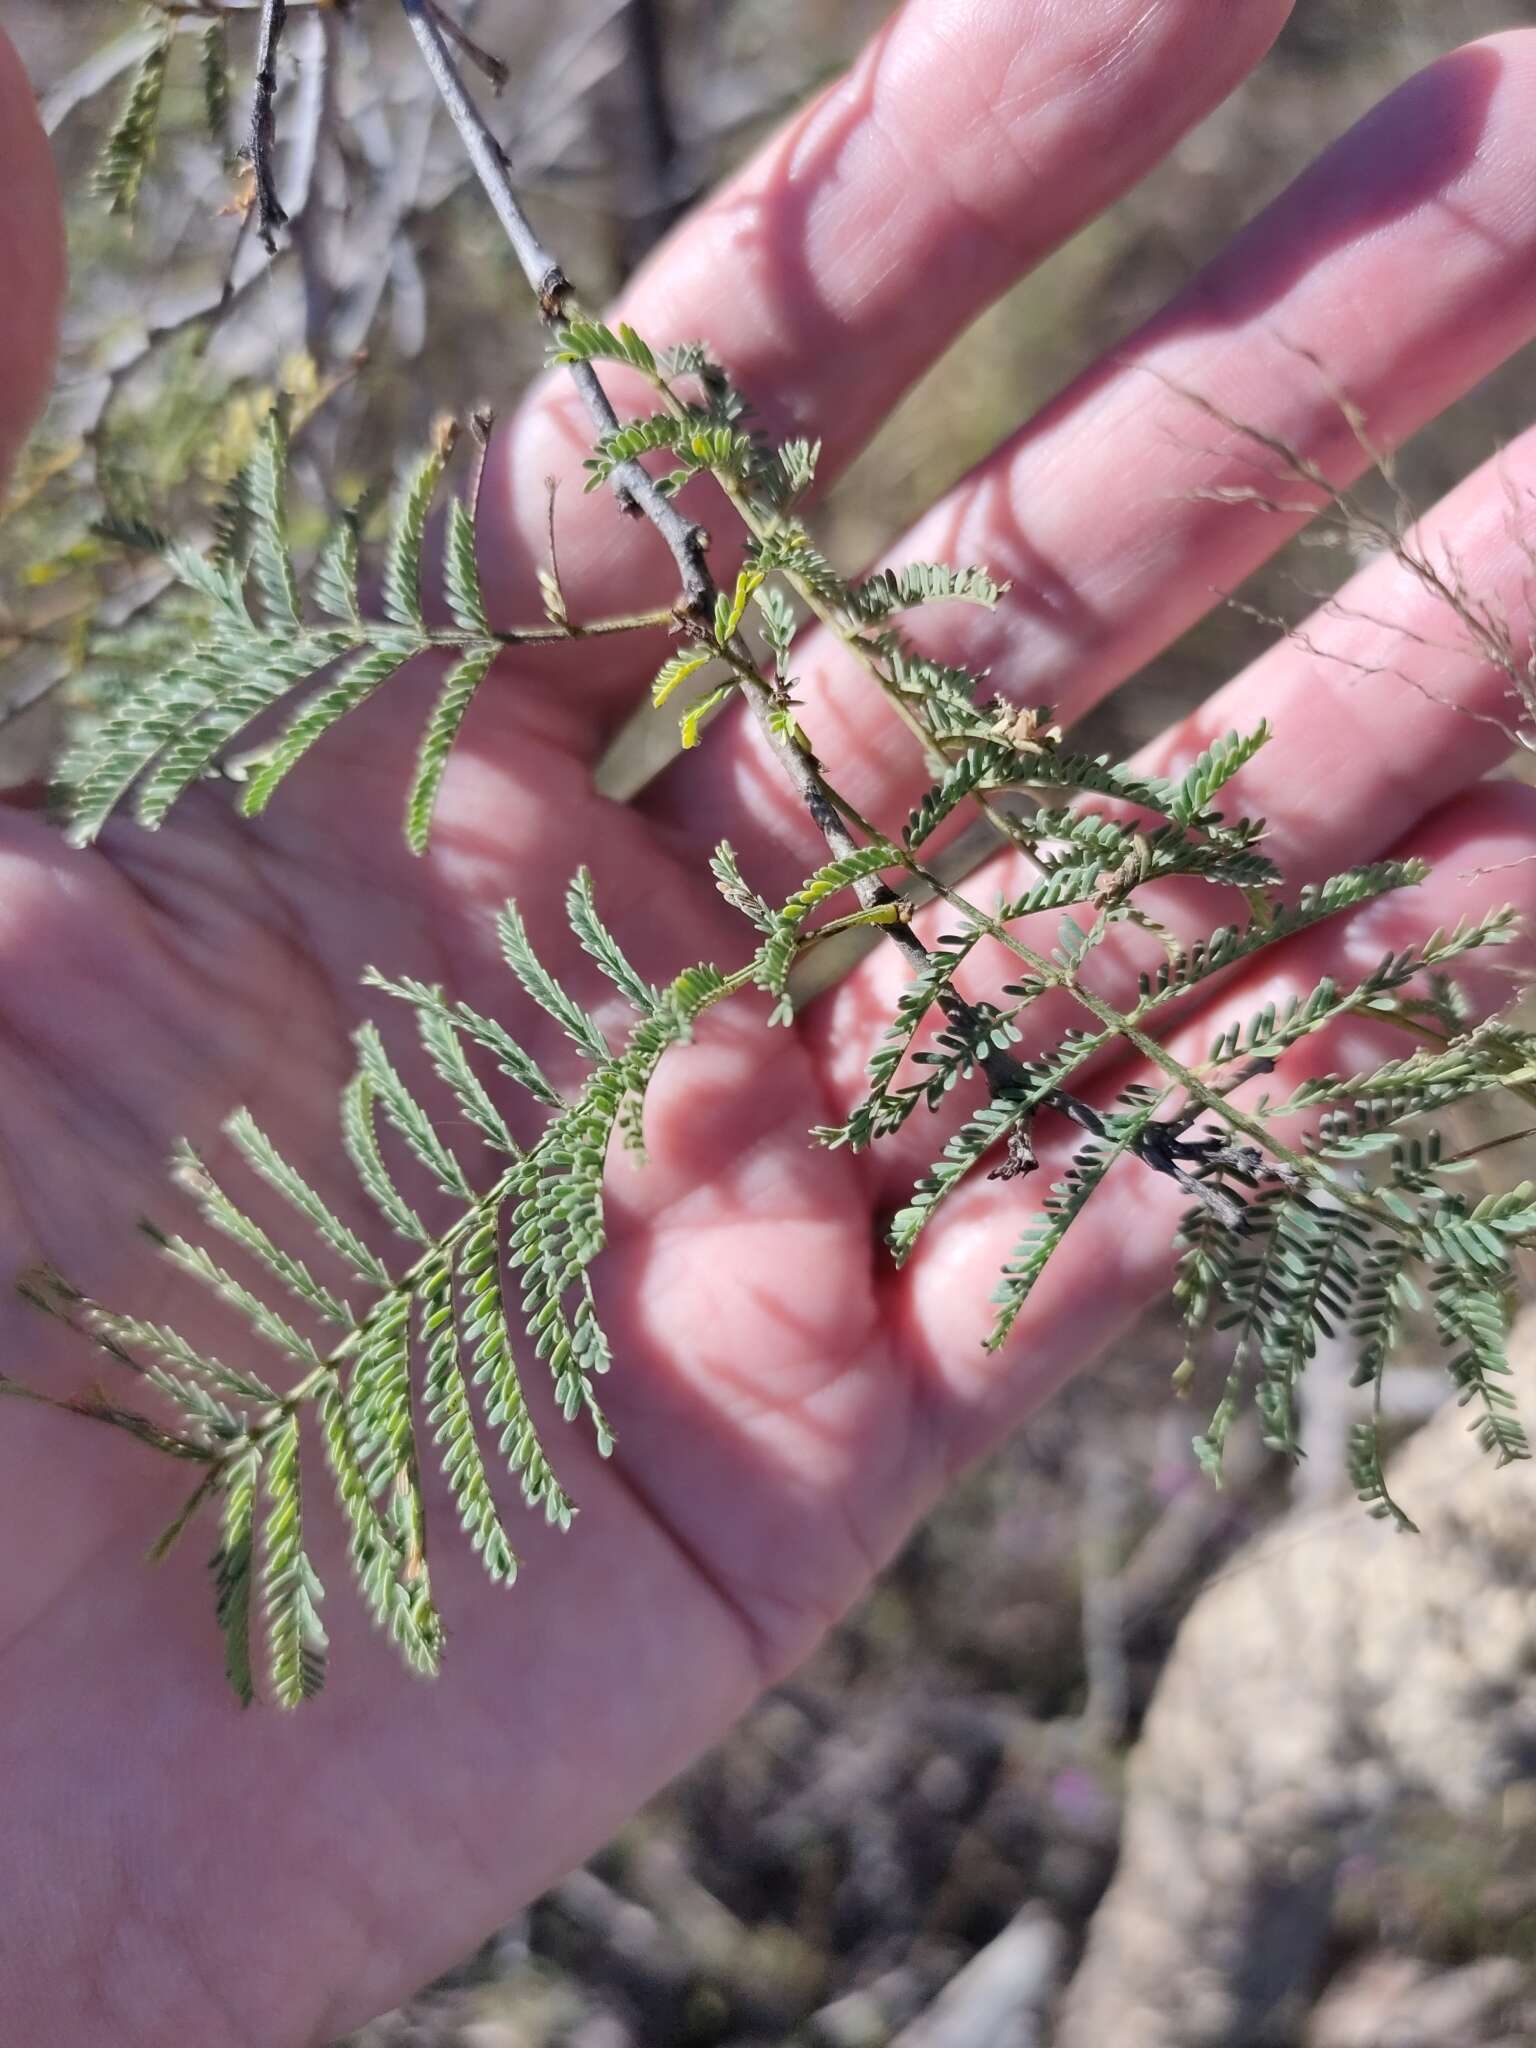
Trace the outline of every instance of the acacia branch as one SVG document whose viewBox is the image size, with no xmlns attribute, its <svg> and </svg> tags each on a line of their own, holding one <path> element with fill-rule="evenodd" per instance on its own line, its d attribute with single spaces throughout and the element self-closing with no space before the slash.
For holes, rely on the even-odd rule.
<svg viewBox="0 0 1536 2048">
<path fill-rule="evenodd" d="M 844 806 L 802 734 L 786 732 L 776 716 L 775 696 L 740 638 L 721 648 L 711 630 L 718 591 L 704 556 L 708 538 L 703 529 L 686 519 L 638 462 L 630 459 L 610 471 L 609 482 L 624 509 L 649 519 L 673 555 L 683 586 L 677 614 L 688 628 L 729 661 L 750 711 L 835 859 L 846 859 L 862 850 L 846 822 Z M 555 255 L 541 242 L 514 189 L 506 155 L 464 85 L 435 0 L 400 0 L 424 61 L 535 297 L 542 323 L 557 341 L 564 335 L 574 303 L 574 291 Z M 1132 1141 L 1131 1150 L 1150 1168 L 1173 1179 L 1229 1228 L 1241 1228 L 1243 1206 L 1227 1192 L 1195 1176 L 1208 1160 L 1208 1148 L 1165 1126 L 1153 1125 Z M 583 360 L 567 366 L 600 437 L 615 434 L 621 425 L 593 364 Z M 1037 1090 L 1027 1070 L 1007 1053 L 993 1048 L 980 1065 L 993 1099 L 1016 1100 Z M 1096 1137 L 1107 1135 L 1104 1122 L 1088 1102 L 1055 1088 L 1039 1099 Z M 881 928 L 919 973 L 932 956 L 908 923 L 899 919 Z M 980 1035 L 981 1014 L 950 987 L 938 999 L 946 1018 L 964 1033 Z M 864 910 L 880 909 L 903 900 L 875 876 L 854 883 L 855 896 Z M 1026 1150 L 1015 1158 L 1015 1171 L 1028 1171 L 1034 1156 Z"/>
</svg>

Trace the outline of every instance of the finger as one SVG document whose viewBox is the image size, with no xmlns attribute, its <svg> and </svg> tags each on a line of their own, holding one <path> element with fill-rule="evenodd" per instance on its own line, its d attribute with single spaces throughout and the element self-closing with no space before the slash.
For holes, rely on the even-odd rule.
<svg viewBox="0 0 1536 2048">
<path fill-rule="evenodd" d="M 1116 1166 L 1087 1205 L 1033 1294 L 1006 1350 L 994 1355 L 980 1348 L 991 1321 L 987 1303 L 997 1274 L 1073 1147 L 1069 1137 L 1041 1131 L 1044 1170 L 1030 1181 L 998 1184 L 974 1177 L 941 1212 L 896 1282 L 907 1329 L 930 1387 L 939 1438 L 952 1462 L 964 1461 L 1028 1414 L 1123 1330 L 1170 1282 L 1173 1234 L 1188 1201 L 1171 1181 L 1130 1160 Z M 1221 1029 L 1272 1002 L 1311 988 L 1323 974 L 1355 982 L 1387 952 L 1508 901 L 1530 918 L 1536 911 L 1536 791 L 1504 783 L 1460 799 L 1441 813 L 1401 851 L 1423 852 L 1435 861 L 1435 874 L 1422 890 L 1384 901 L 1292 944 L 1176 1033 L 1169 1047 L 1184 1062 L 1199 1063 Z M 1402 1054 L 1409 1041 L 1385 1023 L 1353 1019 L 1296 1047 L 1263 1087 L 1276 1099 L 1313 1072 L 1358 1072 Z M 1533 949 L 1528 935 L 1517 946 L 1473 954 L 1457 964 L 1457 977 L 1481 1012 L 1501 1008 L 1514 992 L 1513 971 L 1532 966 Z M 1157 1070 L 1127 1064 L 1101 1090 L 1108 1097 L 1135 1080 L 1158 1081 Z"/>
<path fill-rule="evenodd" d="M 0 30 L 0 306 L 0 485 L 3 481 L 49 389 L 64 282 L 64 250 L 61 204 L 52 162 L 27 77 L 11 44 Z"/>
<path fill-rule="evenodd" d="M 1402 554 L 1373 561 L 1295 639 L 1282 642 L 1135 760 L 1134 769 L 1149 776 L 1180 773 L 1215 736 L 1269 722 L 1274 736 L 1220 798 L 1225 811 L 1267 819 L 1264 847 L 1285 877 L 1285 895 L 1343 868 L 1379 858 L 1429 813 L 1498 764 L 1509 751 L 1512 677 L 1533 632 L 1531 546 L 1519 523 L 1536 480 L 1535 429 L 1449 495 L 1407 540 Z M 877 950 L 806 1018 L 823 1060 L 829 1097 L 842 1115 L 862 1091 L 863 1065 L 907 973 L 888 947 Z M 1198 882 L 1163 882 L 1138 891 L 1136 901 L 1185 947 L 1246 912 L 1241 902 Z M 1156 970 L 1162 950 L 1146 933 L 1120 926 L 1092 956 L 1091 986 L 1113 1003 L 1130 1000 L 1140 972 Z M 963 986 L 968 997 L 992 1000 L 1018 975 L 1015 956 L 990 945 L 973 954 Z M 1025 890 L 1034 876 L 1020 856 L 996 857 L 964 886 L 977 903 Z M 1053 996 L 1028 1012 L 1023 1052 L 1028 1057 L 1068 1019 L 1069 999 Z M 1015 936 L 1046 955 L 1057 943 L 1058 912 L 1020 921 Z M 1462 589 L 1470 621 L 1408 565 L 1416 557 Z M 937 908 L 921 914 L 916 928 L 928 940 L 955 923 L 954 913 Z M 914 1162 L 900 1142 L 889 1152 L 887 1172 L 905 1172 Z M 1497 633 L 1505 635 L 1506 666 L 1495 659 Z"/>
<path fill-rule="evenodd" d="M 1367 458 L 1336 394 L 1346 392 L 1379 444 L 1391 447 L 1426 422 L 1536 331 L 1536 188 L 1529 137 L 1536 108 L 1536 34 L 1522 31 L 1459 52 L 1413 79 L 1333 149 L 1112 361 L 1101 364 L 956 490 L 899 548 L 895 557 L 986 562 L 1014 585 L 994 615 L 953 606 L 910 620 L 924 650 L 990 667 L 992 684 L 1013 701 L 1056 704 L 1067 719 L 1080 717 L 1280 545 L 1302 520 L 1218 500 L 1267 479 L 1253 440 L 1215 425 L 1185 394 L 1194 392 L 1288 446 L 1340 483 L 1358 475 Z M 652 812 L 710 844 L 726 833 L 771 886 L 807 871 L 816 845 L 755 729 L 736 715 L 713 734 L 707 774 L 683 760 L 657 785 Z M 807 727 L 857 808 L 879 820 L 910 801 L 923 772 L 915 749 L 879 694 L 822 633 L 806 636 L 796 662 Z"/>
<path fill-rule="evenodd" d="M 626 291 L 617 310 L 657 344 L 703 337 L 732 372 L 770 432 L 820 438 L 827 478 L 847 462 L 901 393 L 988 302 L 1135 180 L 1254 65 L 1289 13 L 1289 0 L 1094 0 L 1067 8 L 1004 0 L 912 0 L 872 43 L 852 71 L 795 120 L 666 244 Z M 545 552 L 544 477 L 571 480 L 560 502 L 560 562 L 576 610 L 620 611 L 666 598 L 676 581 L 658 544 L 639 546 L 605 499 L 580 499 L 581 461 L 591 451 L 591 425 L 563 376 L 541 384 L 493 447 L 481 524 L 494 599 L 511 613 L 538 603 L 529 575 Z"/>
</svg>

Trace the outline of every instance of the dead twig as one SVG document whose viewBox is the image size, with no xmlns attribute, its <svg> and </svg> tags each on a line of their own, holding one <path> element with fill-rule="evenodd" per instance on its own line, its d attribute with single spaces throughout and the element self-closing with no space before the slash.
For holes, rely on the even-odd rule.
<svg viewBox="0 0 1536 2048">
<path fill-rule="evenodd" d="M 269 253 L 276 253 L 278 231 L 289 221 L 277 191 L 273 160 L 276 128 L 275 107 L 278 82 L 277 59 L 287 20 L 288 0 L 263 0 L 260 25 L 252 118 L 247 153 L 253 180 L 258 235 Z"/>
</svg>

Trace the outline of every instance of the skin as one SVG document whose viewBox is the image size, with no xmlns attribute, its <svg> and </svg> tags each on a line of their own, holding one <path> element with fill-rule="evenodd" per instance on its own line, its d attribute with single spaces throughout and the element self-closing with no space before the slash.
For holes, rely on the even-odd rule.
<svg viewBox="0 0 1536 2048">
<path fill-rule="evenodd" d="M 454 1640 L 436 1688 L 405 1679 L 355 1607 L 332 1535 L 316 1539 L 336 1657 L 331 1690 L 303 1715 L 239 1714 L 223 1692 L 197 1539 L 150 1574 L 141 1553 L 179 1498 L 183 1475 L 114 1435 L 18 1405 L 0 1416 L 0 1500 L 10 1565 L 0 1582 L 0 1998 L 16 2037 L 44 2048 L 286 2048 L 325 2041 L 410 1992 L 587 1852 L 815 1645 L 952 1478 L 1131 1321 L 1166 1278 L 1170 1190 L 1125 1166 L 1088 1210 L 1003 1356 L 978 1348 L 992 1279 L 1042 1184 L 978 1185 L 953 1203 L 900 1276 L 878 1254 L 876 1224 L 914 1158 L 866 1163 L 809 1147 L 805 1131 L 849 1101 L 901 969 L 881 952 L 792 1030 L 766 1041 L 750 1008 L 725 1013 L 663 1069 L 648 1116 L 649 1168 L 615 1164 L 602 1298 L 620 1363 L 607 1393 L 621 1448 L 600 1467 L 578 1432 L 551 1427 L 552 1449 L 583 1510 L 569 1538 L 514 1524 L 528 1568 L 506 1609 L 445 1535 L 433 1560 Z M 140 1212 L 178 1221 L 161 1163 L 179 1133 L 227 1166 L 217 1124 L 240 1101 L 358 1226 L 332 1135 L 365 963 L 442 982 L 503 1017 L 563 1079 L 576 1072 L 496 964 L 490 912 L 515 893 L 550 964 L 598 997 L 558 919 L 558 889 L 581 859 L 645 974 L 744 953 L 743 929 L 698 876 L 722 830 L 770 894 L 818 864 L 817 846 L 747 725 L 723 722 L 696 758 L 623 810 L 592 793 L 591 765 L 646 686 L 655 650 L 602 648 L 513 668 L 478 700 L 445 786 L 444 825 L 424 862 L 402 850 L 398 814 L 430 679 L 398 686 L 332 738 L 254 826 L 205 792 L 153 838 L 124 826 L 82 855 L 22 807 L 0 812 L 0 1257 L 10 1272 L 47 1257 L 113 1304 L 198 1323 L 130 1229 Z M 1236 438 L 1197 416 L 1177 384 L 1289 440 L 1342 479 L 1361 459 L 1328 390 L 1345 388 L 1384 441 L 1411 432 L 1536 331 L 1536 37 L 1516 33 L 1452 57 L 1404 88 L 1142 335 L 1093 370 L 961 484 L 897 550 L 988 561 L 1016 582 L 997 618 L 923 621 L 932 645 L 992 663 L 1000 689 L 1080 715 L 1285 536 L 1287 521 L 1193 495 L 1253 476 Z M 830 476 L 969 316 L 1134 178 L 1260 58 L 1286 11 L 1274 0 L 916 0 L 838 84 L 661 250 L 619 309 L 657 339 L 705 333 L 773 426 L 824 436 Z M 1364 568 L 1333 642 L 1364 670 L 1283 644 L 1150 754 L 1166 770 L 1216 731 L 1269 716 L 1279 736 L 1239 785 L 1297 877 L 1397 849 L 1436 858 L 1434 882 L 1301 942 L 1175 1031 L 1197 1057 L 1228 1015 L 1535 887 L 1536 804 L 1515 785 L 1473 787 L 1501 754 L 1502 681 L 1390 561 Z M 49 378 L 61 272 L 57 204 L 25 80 L 0 44 L 0 450 L 15 447 Z M 562 386 L 534 390 L 492 451 L 481 558 L 499 616 L 533 616 L 546 474 L 571 473 L 586 444 Z M 908 746 L 826 644 L 804 649 L 806 720 L 861 808 L 894 818 L 920 773 Z M 1475 590 L 1527 634 L 1526 563 L 1511 524 L 1536 468 L 1527 439 L 1431 515 Z M 571 488 L 561 496 L 561 560 L 577 615 L 666 598 L 667 568 L 654 540 Z M 18 1307 L 0 1335 L 6 1366 L 60 1389 L 80 1382 L 80 1351 Z M 1345 1067 L 1384 1049 L 1360 1029 L 1303 1057 Z M 1480 1001 L 1502 1000 L 1509 953 L 1470 977 Z M 1212 900 L 1167 897 L 1171 922 L 1214 921 Z M 1105 952 L 1103 987 L 1122 986 L 1135 961 Z M 979 958 L 977 990 L 1009 977 L 1002 960 Z"/>
</svg>

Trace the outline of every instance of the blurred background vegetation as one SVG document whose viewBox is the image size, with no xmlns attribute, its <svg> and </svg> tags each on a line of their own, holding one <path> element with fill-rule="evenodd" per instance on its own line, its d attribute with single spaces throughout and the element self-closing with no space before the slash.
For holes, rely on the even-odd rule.
<svg viewBox="0 0 1536 2048">
<path fill-rule="evenodd" d="M 1189 1417 L 1167 1390 L 1174 1353 L 1155 1320 L 958 1491 L 812 1663 L 606 1851 L 493 1939 L 460 1975 L 360 2037 L 371 2048 L 652 2048 L 1010 2048 L 1043 2041 L 1118 1853 L 1127 1756 L 1189 1608 L 1206 1586 L 1240 1583 L 1251 1538 L 1304 1511 L 1296 1540 L 1324 1565 L 1356 1509 L 1335 1506 L 1337 1419 L 1320 1398 L 1302 1509 L 1289 1474 L 1240 1446 L 1227 1492 L 1211 1494 L 1191 1470 Z M 0 704 L 32 707 L 0 728 L 10 778 L 36 774 L 65 716 L 111 688 L 112 666 L 153 645 L 159 586 L 142 560 L 96 530 L 99 519 L 205 522 L 275 387 L 296 393 L 303 478 L 317 496 L 348 494 L 425 433 L 432 415 L 507 394 L 537 361 L 540 346 L 497 238 L 388 23 L 351 114 L 362 151 L 390 152 L 398 173 L 375 208 L 328 245 L 324 165 L 290 251 L 270 265 L 227 201 L 227 171 L 201 134 L 196 63 L 174 76 L 166 111 L 177 142 L 156 159 L 132 233 L 88 199 L 89 172 L 118 89 L 92 94 L 85 66 L 142 18 L 127 4 L 7 0 L 7 22 L 44 96 L 69 185 L 75 284 L 58 395 L 0 525 Z M 1141 185 L 975 324 L 832 492 L 824 532 L 849 565 L 872 553 L 1073 374 L 1141 322 L 1334 137 L 1418 66 L 1472 35 L 1536 19 L 1536 0 L 1303 0 L 1271 59 Z M 887 10 L 873 0 L 569 0 L 559 9 L 481 0 L 474 33 L 512 67 L 500 118 L 533 206 L 591 303 L 613 289 L 666 222 L 847 59 Z M 1205 2038 L 1340 2048 L 1536 2039 L 1536 1823 L 1529 1800 L 1491 1793 L 1458 1813 L 1409 1784 L 1351 1853 L 1269 2018 L 1225 2021 Z M 1249 614 L 1222 607 L 1094 718 L 1102 745 L 1132 746 L 1228 677 L 1267 637 Z M 1416 441 L 1401 461 L 1408 492 L 1424 504 L 1530 421 L 1529 355 L 1519 356 Z M 1292 555 L 1245 592 L 1260 611 L 1293 611 Z M 1128 2008 L 1104 2045 L 1182 2038 Z M 1273 1942 L 1299 1908 L 1277 1897 Z"/>
</svg>

